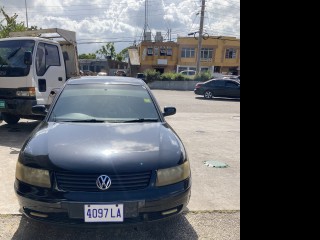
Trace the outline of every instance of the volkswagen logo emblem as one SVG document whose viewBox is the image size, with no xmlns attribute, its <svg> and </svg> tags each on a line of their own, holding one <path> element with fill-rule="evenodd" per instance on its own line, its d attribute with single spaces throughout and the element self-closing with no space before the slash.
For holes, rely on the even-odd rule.
<svg viewBox="0 0 320 240">
<path fill-rule="evenodd" d="M 96 181 L 96 183 L 97 187 L 101 190 L 105 190 L 109 189 L 111 185 L 111 181 L 110 177 L 109 177 L 106 175 L 102 175 L 98 177 Z"/>
</svg>

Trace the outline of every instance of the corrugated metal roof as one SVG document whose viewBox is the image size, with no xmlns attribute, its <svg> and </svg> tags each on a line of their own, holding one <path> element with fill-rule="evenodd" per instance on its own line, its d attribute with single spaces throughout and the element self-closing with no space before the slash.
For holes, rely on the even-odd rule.
<svg viewBox="0 0 320 240">
<path fill-rule="evenodd" d="M 140 59 L 139 54 L 137 49 L 128 49 L 130 61 L 131 65 L 136 65 L 140 66 Z"/>
</svg>

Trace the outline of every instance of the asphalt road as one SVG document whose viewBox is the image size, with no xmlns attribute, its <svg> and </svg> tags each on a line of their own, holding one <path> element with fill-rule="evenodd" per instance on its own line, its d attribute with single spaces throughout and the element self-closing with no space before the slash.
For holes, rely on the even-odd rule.
<svg viewBox="0 0 320 240">
<path fill-rule="evenodd" d="M 4 122 L 0 123 L 0 239 L 96 239 L 197 239 L 236 240 L 240 239 L 240 100 L 218 99 L 206 100 L 189 91 L 152 90 L 158 100 L 161 107 L 174 105 L 177 109 L 177 115 L 167 117 L 167 121 L 176 131 L 186 146 L 191 164 L 193 180 L 192 193 L 187 212 L 168 221 L 132 227 L 109 229 L 77 229 L 52 226 L 30 222 L 19 214 L 19 207 L 13 189 L 15 166 L 19 150 L 28 134 L 38 125 L 37 121 L 23 120 L 13 126 L 8 126 Z M 205 165 L 206 160 L 225 164 L 226 168 L 215 168 Z"/>
</svg>

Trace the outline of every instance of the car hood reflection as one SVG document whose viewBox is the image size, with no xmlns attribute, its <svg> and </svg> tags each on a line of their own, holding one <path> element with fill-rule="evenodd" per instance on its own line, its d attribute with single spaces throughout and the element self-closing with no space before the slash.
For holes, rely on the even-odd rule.
<svg viewBox="0 0 320 240">
<path fill-rule="evenodd" d="M 182 143 L 171 128 L 167 124 L 161 123 L 138 123 L 122 124 L 78 123 L 43 123 L 31 138 L 22 150 L 24 157 L 25 164 L 56 170 L 72 171 L 101 172 L 107 171 L 118 172 L 138 172 L 171 167 L 177 165 L 181 160 L 183 154 Z"/>
</svg>

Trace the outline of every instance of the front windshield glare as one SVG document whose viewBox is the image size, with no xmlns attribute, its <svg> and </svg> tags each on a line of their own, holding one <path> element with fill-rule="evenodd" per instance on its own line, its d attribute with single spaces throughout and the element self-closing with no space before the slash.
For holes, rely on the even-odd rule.
<svg viewBox="0 0 320 240">
<path fill-rule="evenodd" d="M 159 121 L 159 116 L 156 108 L 147 90 L 143 86 L 125 85 L 86 84 L 81 85 L 67 85 L 64 89 L 56 103 L 53 109 L 49 119 L 50 122 L 88 122 L 92 123 L 107 122 L 116 123 L 121 122 L 154 122 Z"/>
</svg>

